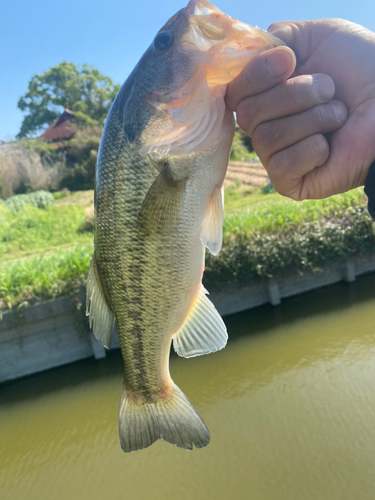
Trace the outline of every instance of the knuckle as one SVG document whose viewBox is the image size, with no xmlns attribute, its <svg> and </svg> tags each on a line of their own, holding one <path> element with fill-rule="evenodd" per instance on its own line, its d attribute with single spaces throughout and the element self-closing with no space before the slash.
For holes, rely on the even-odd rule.
<svg viewBox="0 0 375 500">
<path fill-rule="evenodd" d="M 281 151 L 281 152 L 276 153 L 271 156 L 268 161 L 268 170 L 273 173 L 272 174 L 276 178 L 283 174 L 283 173 L 287 164 L 287 156 L 285 151 Z M 282 194 L 284 193 L 279 193 Z"/>
<path fill-rule="evenodd" d="M 317 135 L 312 136 L 309 142 L 311 152 L 311 156 L 319 163 L 323 161 L 328 158 L 329 152 L 329 147 L 327 142 L 323 135 L 319 134 L 315 134 Z"/>
<path fill-rule="evenodd" d="M 293 189 L 289 190 L 289 192 L 283 195 L 290 198 L 295 201 L 302 201 L 302 200 L 306 199 L 302 191 L 302 183 L 301 183 L 298 185 Z"/>
<path fill-rule="evenodd" d="M 273 143 L 275 134 L 274 128 L 270 122 L 264 122 L 257 126 L 253 132 L 252 138 L 254 146 L 263 149 L 269 149 Z"/>
<path fill-rule="evenodd" d="M 289 93 L 293 96 L 293 100 L 296 106 L 300 107 L 299 106 L 305 103 L 312 91 L 311 89 L 312 85 L 312 78 L 306 75 L 297 77 L 287 81 Z"/>
<path fill-rule="evenodd" d="M 250 61 L 243 72 L 246 82 L 247 87 L 249 95 L 255 95 L 262 91 L 264 85 L 264 81 L 268 80 L 268 74 L 264 58 L 262 57 L 256 57 L 251 61 Z"/>
<path fill-rule="evenodd" d="M 267 170 L 273 186 L 276 191 L 281 195 L 297 201 L 301 200 L 301 179 L 293 179 L 287 172 L 291 165 L 291 158 L 286 151 L 282 151 L 275 154 L 270 158 L 267 166 Z"/>
<path fill-rule="evenodd" d="M 323 105 L 317 105 L 311 109 L 311 113 L 313 122 L 320 124 L 322 124 L 326 122 L 328 117 L 328 115 L 327 111 Z"/>
<path fill-rule="evenodd" d="M 237 108 L 236 113 L 236 119 L 238 124 L 240 128 L 246 132 L 247 134 L 251 135 L 253 119 L 252 107 L 249 104 L 248 99 L 244 99 L 246 100 L 241 101 Z"/>
<path fill-rule="evenodd" d="M 335 126 L 337 126 L 338 120 L 333 109 L 332 104 L 322 104 L 313 107 L 310 111 L 311 115 L 310 116 L 310 121 L 318 126 L 321 130 L 326 131 L 327 127 L 329 128 Z"/>
</svg>

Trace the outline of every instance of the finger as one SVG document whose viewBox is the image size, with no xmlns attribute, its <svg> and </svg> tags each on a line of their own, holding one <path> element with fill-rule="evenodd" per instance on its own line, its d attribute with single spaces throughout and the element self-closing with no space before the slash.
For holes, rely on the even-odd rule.
<svg viewBox="0 0 375 500">
<path fill-rule="evenodd" d="M 273 187 L 281 194 L 296 200 L 301 200 L 308 197 L 308 193 L 302 193 L 303 177 L 307 174 L 326 162 L 329 156 L 329 146 L 327 141 L 322 134 L 315 134 L 273 155 L 266 164 L 263 163 L 269 175 Z"/>
<path fill-rule="evenodd" d="M 298 114 L 279 119 L 261 123 L 254 131 L 252 137 L 252 144 L 258 156 L 267 160 L 275 153 L 289 147 L 314 134 L 324 134 L 335 131 L 343 125 L 347 119 L 348 113 L 346 106 L 340 101 L 330 101 L 329 103 L 318 105 Z"/>
<path fill-rule="evenodd" d="M 281 40 L 296 53 L 297 60 L 299 65 L 305 63 L 318 48 L 326 38 L 330 36 L 336 31 L 343 28 L 344 24 L 351 25 L 353 31 L 353 24 L 341 19 L 319 19 L 312 21 L 283 21 L 271 24 L 267 30 Z"/>
<path fill-rule="evenodd" d="M 289 48 L 283 47 L 279 47 L 262 53 L 252 59 L 244 69 L 228 87 L 226 97 L 226 105 L 230 110 L 235 111 L 240 101 L 250 95 L 254 95 L 262 92 L 270 88 L 287 79 L 293 72 L 295 68 L 295 57 L 293 53 Z"/>
<path fill-rule="evenodd" d="M 343 21 L 338 19 L 321 19 L 310 21 L 286 21 L 273 23 L 269 26 L 268 31 L 278 38 L 285 42 L 287 46 L 293 49 L 296 55 L 299 64 L 304 64 L 311 55 L 325 39 L 331 35 L 337 29 L 341 26 Z"/>
<path fill-rule="evenodd" d="M 267 91 L 257 96 L 248 97 L 240 102 L 236 111 L 238 124 L 248 135 L 252 136 L 254 130 L 260 123 L 294 114 L 299 113 L 319 104 L 329 101 L 334 96 L 335 88 L 333 81 L 329 76 L 321 74 L 316 75 L 303 75 L 290 79 Z"/>
</svg>

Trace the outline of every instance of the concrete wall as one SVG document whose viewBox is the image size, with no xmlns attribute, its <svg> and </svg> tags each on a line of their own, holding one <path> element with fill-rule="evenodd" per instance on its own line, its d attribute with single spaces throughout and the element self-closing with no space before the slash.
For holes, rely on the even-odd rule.
<svg viewBox="0 0 375 500">
<path fill-rule="evenodd" d="M 5 313 L 0 324 L 0 382 L 6 381 L 89 357 L 101 358 L 106 356 L 106 352 L 89 331 L 87 319 L 82 310 L 77 309 L 77 302 L 67 296 L 57 299 Z M 267 303 L 278 305 L 282 298 L 298 294 L 343 280 L 350 282 L 355 280 L 357 275 L 375 271 L 375 256 L 350 260 L 341 265 L 329 266 L 318 272 L 306 273 L 302 275 L 291 274 L 277 279 L 272 279 L 244 286 L 229 286 L 222 290 L 213 291 L 209 297 L 223 316 L 235 313 Z M 119 347 L 116 331 L 110 349 Z"/>
</svg>

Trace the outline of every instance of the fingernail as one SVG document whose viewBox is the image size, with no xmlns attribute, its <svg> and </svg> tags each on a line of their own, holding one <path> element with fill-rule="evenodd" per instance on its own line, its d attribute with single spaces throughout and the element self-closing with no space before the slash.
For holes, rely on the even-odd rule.
<svg viewBox="0 0 375 500">
<path fill-rule="evenodd" d="M 338 122 L 341 123 L 345 122 L 345 121 L 347 117 L 347 110 L 344 104 L 339 101 L 336 101 L 332 103 L 332 107 L 335 115 Z"/>
<path fill-rule="evenodd" d="M 332 79 L 329 77 L 325 75 L 319 75 L 315 77 L 315 87 L 319 97 L 322 101 L 326 101 L 332 98 L 334 94 L 335 90 L 335 87 Z"/>
<path fill-rule="evenodd" d="M 277 50 L 267 57 L 265 63 L 266 69 L 269 75 L 273 78 L 281 77 L 283 75 L 289 70 L 293 62 L 293 58 L 289 51 L 285 50 Z"/>
</svg>

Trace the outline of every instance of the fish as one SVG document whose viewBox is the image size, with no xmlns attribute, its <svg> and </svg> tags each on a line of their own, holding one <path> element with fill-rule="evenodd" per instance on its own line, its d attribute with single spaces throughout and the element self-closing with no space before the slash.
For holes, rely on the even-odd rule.
<svg viewBox="0 0 375 500">
<path fill-rule="evenodd" d="M 205 447 L 210 441 L 209 431 L 197 411 L 172 379 L 168 371 L 171 343 L 178 355 L 189 358 L 214 352 L 225 347 L 228 338 L 225 325 L 202 285 L 205 249 L 217 256 L 222 245 L 223 203 L 223 182 L 227 167 L 235 126 L 233 113 L 226 108 L 224 99 L 227 85 L 239 74 L 253 56 L 282 43 L 268 32 L 233 19 L 206 0 L 191 0 L 161 28 L 116 96 L 106 120 L 99 149 L 95 177 L 95 215 L 94 252 L 87 280 L 87 315 L 95 336 L 105 347 L 109 347 L 116 323 L 124 369 L 119 414 L 119 434 L 121 447 L 126 452 L 143 449 L 160 439 L 188 450 Z"/>
</svg>

